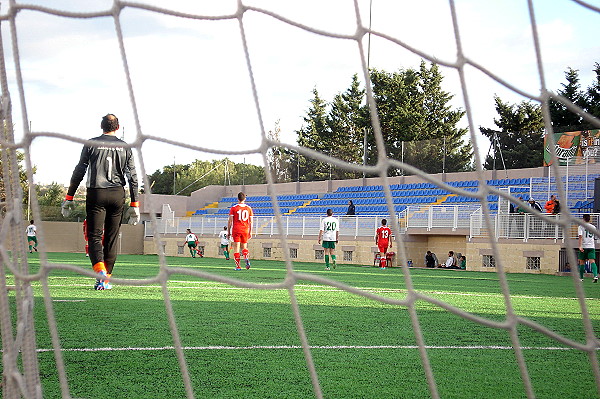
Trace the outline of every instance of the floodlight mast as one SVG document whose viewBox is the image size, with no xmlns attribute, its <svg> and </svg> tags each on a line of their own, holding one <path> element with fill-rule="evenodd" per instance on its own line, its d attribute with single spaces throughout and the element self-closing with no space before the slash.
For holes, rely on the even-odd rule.
<svg viewBox="0 0 600 399">
<path fill-rule="evenodd" d="M 496 147 L 499 153 L 502 164 L 503 170 L 504 168 L 506 178 L 508 178 L 508 175 L 505 162 L 499 140 L 498 132 L 494 131 L 491 139 L 490 146 L 487 156 L 490 157 L 490 153 L 493 149 L 493 153 L 492 170 L 495 171 L 496 169 Z"/>
</svg>

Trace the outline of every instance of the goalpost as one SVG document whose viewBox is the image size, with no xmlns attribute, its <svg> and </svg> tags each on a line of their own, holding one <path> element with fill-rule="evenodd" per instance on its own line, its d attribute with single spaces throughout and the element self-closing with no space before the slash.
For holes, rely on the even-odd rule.
<svg viewBox="0 0 600 399">
<path fill-rule="evenodd" d="M 40 283 L 44 296 L 44 305 L 52 341 L 58 376 L 63 398 L 69 398 L 70 394 L 52 300 L 48 286 L 48 275 L 54 266 L 48 262 L 43 245 L 43 231 L 39 231 L 41 238 L 40 271 L 33 275 L 29 273 L 26 247 L 23 235 L 26 225 L 17 151 L 24 152 L 27 180 L 34 183 L 31 144 L 41 137 L 52 137 L 79 143 L 91 143 L 62 133 L 32 132 L 27 125 L 24 140 L 15 140 L 12 106 L 17 100 L 20 105 L 20 119 L 27 120 L 27 105 L 24 94 L 27 81 L 21 70 L 16 26 L 20 13 L 27 11 L 88 20 L 105 16 L 114 20 L 124 76 L 136 125 L 136 137 L 129 144 L 135 149 L 142 167 L 145 187 L 150 187 L 144 168 L 143 143 L 159 139 L 145 134 L 141 126 L 122 29 L 123 10 L 140 10 L 200 21 L 221 19 L 239 21 L 245 62 L 251 85 L 250 89 L 261 125 L 260 154 L 266 159 L 268 149 L 275 146 L 288 148 L 306 157 L 311 157 L 345 169 L 378 174 L 384 189 L 390 216 L 390 225 L 397 234 L 400 262 L 406 266 L 407 256 L 392 198 L 387 171 L 391 167 L 405 170 L 454 193 L 477 198 L 482 204 L 483 225 L 490 231 L 492 225 L 487 198 L 488 194 L 494 194 L 509 202 L 510 192 L 500 191 L 486 184 L 482 169 L 478 166 L 480 190 L 475 192 L 448 185 L 415 168 L 387 156 L 370 84 L 366 85 L 379 159 L 375 166 L 354 165 L 307 149 L 270 140 L 264 132 L 268 130 L 262 124 L 260 86 L 252 68 L 250 40 L 244 30 L 244 18 L 253 15 L 276 19 L 290 27 L 330 39 L 349 40 L 356 44 L 362 67 L 360 72 L 364 81 L 369 82 L 366 39 L 369 34 L 455 71 L 460 81 L 471 141 L 474 145 L 477 166 L 481 165 L 472 108 L 469 97 L 469 82 L 465 74 L 466 68 L 474 68 L 507 88 L 523 95 L 524 91 L 507 83 L 497 75 L 472 61 L 462 49 L 461 32 L 454 1 L 449 1 L 458 55 L 451 61 L 443 61 L 425 52 L 411 47 L 401 38 L 395 38 L 373 29 L 369 31 L 367 18 L 359 12 L 358 0 L 353 2 L 356 13 L 356 34 L 347 35 L 315 29 L 275 12 L 245 5 L 240 1 L 234 14 L 214 16 L 193 14 L 136 3 L 115 0 L 112 8 L 94 12 L 77 12 L 16 3 L 12 0 L 2 9 L 1 24 L 10 28 L 8 38 L 3 29 L 0 44 L 1 113 L 3 120 L 3 130 L 0 142 L 4 190 L 6 197 L 1 199 L 2 217 L 0 221 L 0 312 L 3 358 L 3 398 L 10 399 L 23 397 L 43 398 L 37 354 L 33 309 L 32 282 Z M 585 343 L 575 342 L 533 321 L 522 317 L 513 310 L 511 295 L 496 242 L 492 238 L 490 244 L 494 252 L 497 272 L 507 312 L 505 320 L 498 322 L 473 315 L 421 292 L 414 286 L 409 267 L 402 266 L 408 295 L 402 300 L 378 297 L 354 287 L 344 287 L 332 280 L 303 274 L 302 278 L 329 285 L 388 304 L 404 306 L 408 311 L 416 339 L 423 369 L 432 399 L 440 397 L 417 315 L 416 301 L 425 301 L 463 318 L 488 327 L 506 330 L 510 336 L 527 397 L 535 397 L 517 330 L 518 326 L 527 326 L 565 346 L 581 351 L 588 356 L 597 386 L 600 387 L 600 371 L 597 356 L 599 341 L 588 312 L 583 288 L 573 267 L 572 274 L 587 339 Z M 324 397 L 294 292 L 295 278 L 290 278 L 281 283 L 262 285 L 214 276 L 215 281 L 225 281 L 233 286 L 254 289 L 287 289 L 315 397 Z M 573 112 L 582 112 L 577 106 L 549 91 L 545 86 L 535 14 L 531 0 L 528 2 L 532 34 L 542 85 L 539 95 L 528 97 L 542 104 L 546 130 L 552 131 L 548 108 L 549 99 L 562 102 Z M 154 278 L 161 284 L 176 354 L 188 399 L 195 397 L 166 285 L 169 274 L 163 273 Z M 286 235 L 280 234 L 286 258 L 286 270 L 289 277 L 298 277 L 290 260 Z M 278 220 L 282 220 L 272 175 L 267 174 L 268 183 Z M 580 223 L 567 212 L 565 218 L 552 221 L 566 231 L 574 223 Z M 40 212 L 36 195 L 32 191 L 31 204 L 34 219 L 39 219 Z M 90 277 L 95 277 L 91 270 L 72 266 L 68 269 Z M 580 0 L 573 0 L 590 12 L 598 13 L 599 9 Z M 6 44 L 10 43 L 15 65 L 9 65 Z M 14 73 L 16 92 L 9 91 L 9 76 Z M 170 267 L 164 254 L 160 256 L 161 271 Z M 194 149 L 192 145 L 164 140 L 181 148 Z M 552 167 L 552 176 L 559 176 L 561 171 L 555 163 Z M 7 274 L 14 276 L 14 287 L 7 286 Z M 161 232 L 156 231 L 153 236 L 160 248 Z M 586 114 L 585 119 L 599 126 L 599 121 Z M 574 266 L 573 248 L 569 248 L 569 261 Z M 11 307 L 12 289 L 17 307 Z M 153 225 L 157 226 L 155 214 L 152 214 Z M 132 285 L 146 282 L 126 281 Z M 232 151 L 214 153 L 237 154 Z"/>
</svg>

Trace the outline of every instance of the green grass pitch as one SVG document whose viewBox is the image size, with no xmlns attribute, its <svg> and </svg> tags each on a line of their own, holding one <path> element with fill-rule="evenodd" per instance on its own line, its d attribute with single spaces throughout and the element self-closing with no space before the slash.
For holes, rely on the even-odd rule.
<svg viewBox="0 0 600 399">
<path fill-rule="evenodd" d="M 196 398 L 310 398 L 314 395 L 287 291 L 246 289 L 183 274 L 174 274 L 169 277 L 168 290 Z M 93 291 L 93 278 L 68 271 L 51 270 L 49 283 L 71 394 L 75 398 L 186 398 L 186 394 L 174 349 L 163 294 L 160 285 L 128 286 L 115 284 L 111 291 Z M 407 308 L 378 302 L 325 285 L 299 280 L 294 288 L 324 398 L 429 398 L 430 394 Z M 417 314 L 441 398 L 526 398 L 523 384 L 508 332 L 475 324 L 424 301 L 418 301 Z M 568 348 L 527 326 L 519 326 L 519 337 L 537 398 L 598 398 L 588 354 Z M 517 314 L 539 323 L 568 338 L 585 343 L 582 319 L 572 277 L 526 274 L 508 274 L 512 303 Z M 471 313 L 494 321 L 504 320 L 506 309 L 496 273 L 418 269 L 410 270 L 415 289 Z M 339 265 L 336 270 L 325 271 L 323 263 L 295 263 L 294 270 L 320 275 L 388 298 L 404 299 L 406 294 L 403 270 Z M 182 267 L 256 283 L 280 282 L 285 276 L 284 262 L 253 260 L 251 270 L 233 271 L 233 262 L 220 258 L 166 258 L 169 266 Z M 35 324 L 44 397 L 61 397 L 40 283 L 35 282 Z M 113 277 L 136 279 L 155 277 L 159 271 L 159 257 L 147 255 L 120 255 Z M 597 335 L 600 324 L 600 284 L 583 281 L 588 309 Z M 89 259 L 80 254 L 49 253 L 50 263 L 77 265 L 90 271 Z M 39 253 L 29 257 L 32 272 L 39 266 Z"/>
</svg>

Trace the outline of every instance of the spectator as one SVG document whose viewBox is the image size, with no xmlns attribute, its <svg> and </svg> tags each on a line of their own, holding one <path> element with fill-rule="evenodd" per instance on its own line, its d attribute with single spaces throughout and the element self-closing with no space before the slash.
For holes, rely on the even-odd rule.
<svg viewBox="0 0 600 399">
<path fill-rule="evenodd" d="M 346 215 L 355 215 L 355 205 L 354 205 L 352 200 L 349 200 L 349 204 Z"/>
<path fill-rule="evenodd" d="M 425 258 L 425 263 L 426 267 L 430 268 L 434 268 L 436 264 L 435 260 L 434 255 L 431 251 L 428 250 L 426 253 Z"/>
<path fill-rule="evenodd" d="M 434 259 L 434 267 L 440 266 L 439 265 L 439 261 L 435 253 L 433 252 L 431 253 Z"/>
<path fill-rule="evenodd" d="M 539 212 L 542 212 L 542 209 L 540 204 L 533 199 L 535 198 L 530 197 L 528 202 L 530 208 Z"/>
<path fill-rule="evenodd" d="M 520 214 L 523 214 L 527 212 L 526 208 L 527 206 L 526 202 L 524 201 L 522 197 L 519 197 L 518 206 L 517 204 L 516 212 Z"/>
<path fill-rule="evenodd" d="M 461 255 L 459 259 L 459 268 L 463 270 L 466 270 L 466 257 L 465 255 Z"/>
<path fill-rule="evenodd" d="M 548 214 L 554 214 L 554 210 L 556 198 L 555 195 L 551 195 L 549 200 L 545 203 L 544 208 Z"/>
<path fill-rule="evenodd" d="M 554 202 L 555 202 L 553 210 L 553 214 L 557 215 L 558 214 L 561 212 L 561 206 L 559 200 L 555 198 Z"/>
<path fill-rule="evenodd" d="M 453 263 L 453 251 L 450 251 L 447 258 L 446 262 L 443 264 L 439 263 L 438 268 L 447 268 L 450 264 L 450 267 Z"/>
<path fill-rule="evenodd" d="M 440 268 L 457 269 L 459 268 L 457 264 L 457 260 L 455 255 L 453 251 L 449 251 L 448 256 L 446 262 L 443 266 L 441 265 L 439 266 Z"/>
</svg>

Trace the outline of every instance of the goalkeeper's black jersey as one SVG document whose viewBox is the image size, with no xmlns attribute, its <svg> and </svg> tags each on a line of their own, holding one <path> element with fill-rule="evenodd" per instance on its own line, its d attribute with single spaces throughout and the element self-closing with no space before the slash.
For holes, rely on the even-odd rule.
<svg viewBox="0 0 600 399">
<path fill-rule="evenodd" d="M 122 187 L 126 185 L 126 178 L 129 185 L 131 202 L 138 202 L 138 184 L 134 161 L 131 149 L 129 148 L 117 146 L 104 146 L 101 144 L 98 146 L 91 146 L 85 145 L 81 153 L 80 159 L 72 175 L 67 195 L 73 196 L 87 171 L 87 178 L 86 187 L 91 188 L 99 188 Z M 113 135 L 105 134 L 89 140 L 109 142 L 114 144 L 127 143 Z"/>
</svg>

